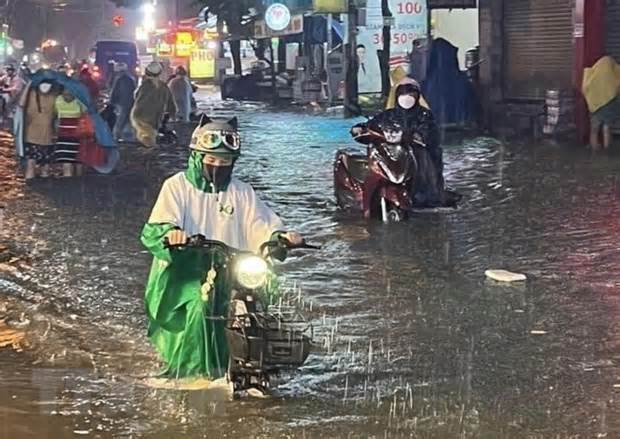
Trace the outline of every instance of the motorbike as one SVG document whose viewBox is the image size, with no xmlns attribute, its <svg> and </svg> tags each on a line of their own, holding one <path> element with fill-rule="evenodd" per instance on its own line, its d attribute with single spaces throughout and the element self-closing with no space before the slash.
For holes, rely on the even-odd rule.
<svg viewBox="0 0 620 439">
<path fill-rule="evenodd" d="M 112 132 L 116 123 L 117 117 L 115 106 L 110 102 L 110 98 L 109 94 L 104 92 L 100 92 L 96 102 L 97 109 L 100 115 L 106 123 Z"/>
<path fill-rule="evenodd" d="M 412 187 L 417 168 L 417 162 L 412 150 L 403 144 L 403 129 L 396 123 L 382 125 L 379 131 L 369 129 L 354 138 L 357 142 L 367 145 L 366 152 L 350 148 L 342 149 L 337 152 L 334 164 L 334 187 L 337 204 L 344 209 L 359 212 L 367 219 L 379 219 L 385 222 L 398 222 L 406 219 L 412 209 Z"/>
<path fill-rule="evenodd" d="M 224 256 L 225 266 L 233 272 L 233 286 L 229 296 L 228 316 L 204 318 L 209 319 L 226 320 L 225 331 L 229 352 L 227 379 L 235 397 L 250 389 L 258 390 L 262 394 L 268 394 L 271 384 L 271 378 L 283 371 L 297 368 L 304 364 L 312 348 L 312 326 L 296 306 L 279 303 L 269 305 L 266 301 L 269 279 L 272 274 L 271 256 L 279 250 L 310 249 L 320 248 L 304 243 L 295 247 L 285 240 L 265 243 L 261 246 L 259 256 L 251 252 L 237 250 L 219 241 L 210 240 L 201 235 L 196 235 L 189 238 L 186 244 L 174 245 L 165 244 L 167 248 L 178 249 L 191 247 L 208 252 L 215 251 L 219 252 Z M 205 278 L 208 278 L 209 267 L 205 267 Z"/>
</svg>

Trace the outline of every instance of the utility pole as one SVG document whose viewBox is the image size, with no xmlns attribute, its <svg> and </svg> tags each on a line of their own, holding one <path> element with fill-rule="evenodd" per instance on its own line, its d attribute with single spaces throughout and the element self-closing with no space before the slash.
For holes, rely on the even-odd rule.
<svg viewBox="0 0 620 439">
<path fill-rule="evenodd" d="M 330 12 L 327 15 L 327 49 L 328 53 L 332 50 L 333 46 L 333 37 L 332 33 L 333 21 L 333 16 Z"/>
<path fill-rule="evenodd" d="M 0 41 L 1 41 L 3 45 L 2 60 L 3 63 L 6 63 L 8 55 L 8 49 L 9 39 L 8 35 L 9 31 L 9 25 L 7 24 L 2 23 L 1 25 L 0 23 Z"/>
<path fill-rule="evenodd" d="M 382 36 L 383 40 L 383 47 L 380 58 L 381 59 L 382 93 L 385 98 L 389 97 L 390 89 L 390 53 L 391 29 L 394 19 L 390 9 L 388 0 L 383 0 L 381 5 L 383 20 Z"/>
<path fill-rule="evenodd" d="M 328 102 L 330 106 L 333 102 L 333 91 L 330 85 L 329 76 L 330 76 L 329 69 L 329 56 L 331 53 L 333 46 L 332 30 L 333 24 L 333 16 L 330 12 L 327 15 L 327 46 L 323 62 L 324 63 L 323 68 L 327 73 L 328 77 L 327 82 L 328 84 L 327 88 L 328 96 Z"/>
<path fill-rule="evenodd" d="M 345 64 L 345 79 L 344 102 L 344 114 L 346 118 L 358 116 L 358 83 L 357 79 L 358 71 L 358 65 L 356 47 L 357 21 L 357 9 L 355 0 L 348 0 L 347 25 L 347 41 L 344 46 Z"/>
<path fill-rule="evenodd" d="M 178 21 L 179 10 L 178 5 L 179 7 L 179 1 L 177 0 L 171 0 L 172 2 L 171 15 L 171 20 L 173 24 L 175 28 L 178 26 L 177 20 Z"/>
</svg>

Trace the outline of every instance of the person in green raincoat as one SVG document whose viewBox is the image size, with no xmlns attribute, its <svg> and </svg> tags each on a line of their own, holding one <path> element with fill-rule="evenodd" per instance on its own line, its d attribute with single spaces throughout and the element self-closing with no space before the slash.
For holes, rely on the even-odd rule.
<svg viewBox="0 0 620 439">
<path fill-rule="evenodd" d="M 226 316 L 231 286 L 231 274 L 222 265 L 222 255 L 215 253 L 206 254 L 196 249 L 170 250 L 163 245 L 166 237 L 170 244 L 184 244 L 189 236 L 201 234 L 208 239 L 220 241 L 233 248 L 258 253 L 262 243 L 273 239 L 284 238 L 294 245 L 304 242 L 301 235 L 295 232 L 285 232 L 280 218 L 258 198 L 252 187 L 232 176 L 234 165 L 240 154 L 240 143 L 236 118 L 229 121 L 213 121 L 204 116 L 192 136 L 190 156 L 187 169 L 167 179 L 164 183 L 148 221 L 142 230 L 141 241 L 154 257 L 145 293 L 146 310 L 149 322 L 148 335 L 166 365 L 162 375 L 175 378 L 199 376 L 215 379 L 224 376 L 227 368 L 228 356 L 224 321 L 211 318 Z M 211 267 L 215 277 L 213 288 L 206 295 L 200 291 L 205 279 L 205 267 Z"/>
</svg>

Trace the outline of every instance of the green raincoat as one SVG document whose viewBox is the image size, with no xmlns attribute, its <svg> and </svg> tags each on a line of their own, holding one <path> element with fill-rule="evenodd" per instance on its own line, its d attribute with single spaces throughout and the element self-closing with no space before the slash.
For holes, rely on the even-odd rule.
<svg viewBox="0 0 620 439">
<path fill-rule="evenodd" d="M 165 181 L 150 217 L 141 234 L 141 241 L 154 256 L 146 290 L 146 309 L 149 322 L 148 335 L 167 366 L 163 374 L 171 377 L 204 376 L 214 379 L 225 375 L 228 358 L 224 321 L 210 318 L 226 316 L 233 274 L 222 266 L 223 255 L 213 252 L 208 254 L 197 249 L 171 250 L 164 248 L 163 239 L 168 232 L 176 228 L 184 230 L 188 236 L 201 234 L 210 239 L 221 241 L 233 248 L 258 253 L 261 244 L 271 239 L 283 226 L 278 216 L 257 197 L 251 186 L 232 177 L 223 187 L 215 188 L 202 176 L 202 153 L 192 152 L 187 170 L 177 174 Z M 205 298 L 201 289 L 211 268 L 216 272 L 214 286 Z"/>
</svg>

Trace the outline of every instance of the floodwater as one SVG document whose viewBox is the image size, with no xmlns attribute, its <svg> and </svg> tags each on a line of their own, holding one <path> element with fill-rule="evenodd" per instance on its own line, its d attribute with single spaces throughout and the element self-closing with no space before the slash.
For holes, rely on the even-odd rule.
<svg viewBox="0 0 620 439">
<path fill-rule="evenodd" d="M 326 437 L 517 438 L 620 437 L 620 369 L 620 252 L 617 238 L 620 233 L 620 157 L 610 155 L 592 156 L 584 150 L 543 144 L 509 145 L 484 137 L 445 145 L 446 181 L 465 196 L 459 211 L 422 213 L 404 224 L 369 223 L 339 212 L 333 201 L 331 162 L 337 147 L 348 144 L 349 121 L 327 116 L 268 112 L 255 105 L 216 107 L 216 114 L 240 117 L 244 153 L 236 171 L 241 178 L 252 183 L 289 225 L 322 246 L 321 251 L 296 254 L 280 267 L 287 284 L 301 289 L 318 346 L 302 370 L 284 380 L 270 400 L 216 401 L 208 391 L 180 391 L 149 388 L 144 380 L 158 371 L 158 362 L 146 339 L 142 296 L 150 259 L 137 240 L 163 179 L 184 167 L 186 152 L 182 147 L 152 151 L 124 151 L 125 162 L 116 175 L 39 182 L 25 189 L 25 196 L 5 205 L 2 228 L 3 239 L 27 254 L 28 271 L 0 272 L 0 293 L 9 322 L 28 331 L 33 346 L 22 353 L 0 349 L 0 438 L 116 437 L 189 438 L 236 437 Z M 504 268 L 528 274 L 528 282 L 515 287 L 484 280 L 485 269 Z"/>
</svg>

